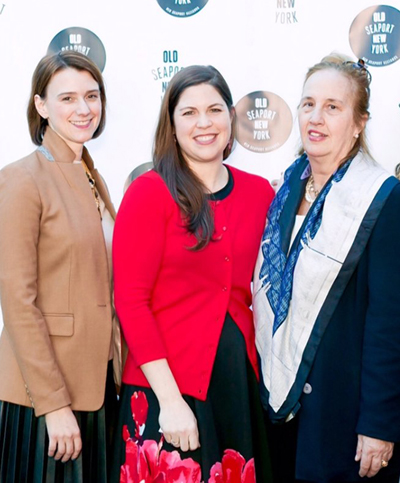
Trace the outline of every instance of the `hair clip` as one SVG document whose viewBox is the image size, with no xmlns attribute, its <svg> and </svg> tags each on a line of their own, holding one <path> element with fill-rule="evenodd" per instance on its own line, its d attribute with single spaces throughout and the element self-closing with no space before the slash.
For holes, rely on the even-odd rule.
<svg viewBox="0 0 400 483">
<path fill-rule="evenodd" d="M 350 65 L 355 68 L 360 70 L 364 73 L 366 74 L 369 84 L 370 84 L 372 80 L 372 76 L 370 72 L 367 68 L 365 61 L 363 59 L 359 58 L 357 62 L 349 61 L 343 62 L 343 64 L 348 65 Z"/>
</svg>

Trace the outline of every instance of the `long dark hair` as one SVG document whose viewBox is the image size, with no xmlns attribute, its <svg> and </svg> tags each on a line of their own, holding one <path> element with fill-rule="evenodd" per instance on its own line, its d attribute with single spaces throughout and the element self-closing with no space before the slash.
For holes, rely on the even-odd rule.
<svg viewBox="0 0 400 483">
<path fill-rule="evenodd" d="M 204 185 L 188 165 L 174 136 L 173 114 L 181 96 L 184 90 L 190 87 L 202 84 L 207 84 L 213 86 L 221 96 L 232 114 L 233 102 L 230 90 L 226 82 L 218 70 L 211 66 L 201 66 L 195 65 L 184 68 L 172 78 L 164 95 L 154 141 L 153 156 L 154 168 L 164 180 L 172 196 L 181 209 L 188 232 L 195 235 L 197 241 L 196 245 L 189 248 L 193 250 L 199 250 L 203 248 L 211 241 L 214 230 L 214 223 L 213 212 L 208 201 L 206 189 Z M 223 159 L 227 158 L 231 152 L 234 135 L 234 116 L 233 114 L 231 137 L 223 153 Z"/>
</svg>

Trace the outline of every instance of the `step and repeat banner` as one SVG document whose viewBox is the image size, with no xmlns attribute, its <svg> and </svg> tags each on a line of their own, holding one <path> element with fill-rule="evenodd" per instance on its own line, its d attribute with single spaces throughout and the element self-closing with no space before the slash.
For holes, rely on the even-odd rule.
<svg viewBox="0 0 400 483">
<path fill-rule="evenodd" d="M 107 88 L 108 106 L 106 131 L 87 145 L 97 166 L 107 182 L 116 208 L 120 205 L 124 189 L 132 179 L 151 168 L 152 142 L 162 97 L 172 76 L 186 66 L 194 64 L 210 64 L 220 70 L 231 88 L 237 113 L 237 138 L 234 151 L 228 162 L 240 168 L 276 181 L 296 156 L 299 145 L 299 136 L 296 111 L 307 69 L 333 50 L 364 60 L 372 75 L 371 119 L 368 125 L 368 136 L 374 157 L 393 174 L 400 159 L 400 0 L 379 4 L 363 0 L 122 0 L 69 0 L 65 2 L 50 0 L 4 0 L 0 1 L 0 167 L 24 156 L 34 149 L 29 137 L 25 113 L 30 89 L 31 75 L 40 58 L 48 52 L 63 50 L 76 50 L 92 58 L 103 72 Z"/>
<path fill-rule="evenodd" d="M 294 159 L 299 143 L 296 111 L 306 70 L 333 50 L 364 59 L 372 75 L 371 120 L 368 127 L 370 145 L 375 158 L 392 173 L 400 160 L 400 0 L 379 4 L 362 0 L 250 0 L 117 0 L 113 1 L 73 0 L 66 2 L 38 0 L 0 0 L 0 167 L 25 155 L 34 149 L 30 141 L 25 114 L 32 72 L 40 58 L 48 52 L 63 50 L 76 50 L 92 58 L 104 73 L 108 98 L 107 127 L 101 137 L 89 143 L 88 147 L 99 169 L 107 181 L 116 207 L 120 204 L 124 188 L 131 179 L 151 167 L 152 142 L 161 100 L 172 75 L 190 64 L 212 64 L 221 71 L 231 88 L 237 112 L 237 142 L 229 163 L 272 180 L 279 178 L 282 172 Z"/>
</svg>

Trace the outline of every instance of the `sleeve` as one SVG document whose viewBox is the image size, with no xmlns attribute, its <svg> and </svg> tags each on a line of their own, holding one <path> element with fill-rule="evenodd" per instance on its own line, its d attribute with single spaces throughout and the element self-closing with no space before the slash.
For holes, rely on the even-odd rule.
<svg viewBox="0 0 400 483">
<path fill-rule="evenodd" d="M 36 305 L 38 282 L 38 245 L 40 238 L 41 202 L 38 189 L 30 173 L 23 167 L 12 165 L 0 172 L 0 290 L 4 327 L 24 380 L 26 389 L 37 416 L 41 415 L 72 404 L 64 380 L 57 363 L 45 320 L 41 312 Z"/>
<path fill-rule="evenodd" d="M 156 180 L 145 177 L 140 177 L 131 184 L 125 195 L 117 216 L 114 231 L 113 250 L 114 283 L 116 311 L 130 352 L 137 366 L 144 364 L 151 361 L 168 357 L 166 348 L 156 320 L 151 309 L 151 302 L 152 294 L 162 263 L 165 241 L 166 228 L 168 220 L 167 209 L 168 201 L 165 195 L 164 187 Z"/>
<path fill-rule="evenodd" d="M 400 207 L 400 185 L 396 185 L 381 212 L 370 239 L 368 247 L 368 288 L 369 296 L 364 335 L 361 384 L 361 399 L 357 433 L 387 441 L 394 442 L 400 442 L 400 426 L 398 421 L 400 405 L 400 300 L 399 296 L 400 278 L 400 225 L 399 221 Z"/>
</svg>

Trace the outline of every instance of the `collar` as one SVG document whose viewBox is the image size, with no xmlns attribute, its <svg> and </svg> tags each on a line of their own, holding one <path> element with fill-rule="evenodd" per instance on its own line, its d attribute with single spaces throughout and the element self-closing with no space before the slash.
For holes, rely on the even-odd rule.
<svg viewBox="0 0 400 483">
<path fill-rule="evenodd" d="M 43 137 L 42 145 L 39 147 L 39 151 L 50 161 L 53 161 L 61 163 L 73 163 L 75 159 L 75 154 L 66 143 L 53 129 L 48 126 Z M 83 147 L 82 157 L 91 172 L 94 168 L 94 163 L 87 150 L 86 147 Z"/>
<path fill-rule="evenodd" d="M 45 157 L 50 162 L 55 162 L 65 164 L 73 164 L 75 158 L 75 154 L 65 142 L 54 130 L 47 126 L 43 139 L 42 145 L 38 149 L 39 153 Z M 94 167 L 94 163 L 86 147 L 84 145 L 82 153 L 82 159 L 83 159 L 95 180 L 98 191 L 108 210 L 115 220 L 116 212 L 111 202 L 107 188 L 102 178 Z"/>
</svg>

